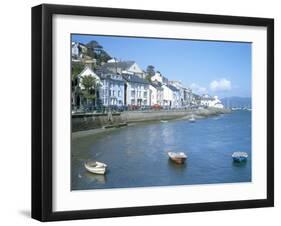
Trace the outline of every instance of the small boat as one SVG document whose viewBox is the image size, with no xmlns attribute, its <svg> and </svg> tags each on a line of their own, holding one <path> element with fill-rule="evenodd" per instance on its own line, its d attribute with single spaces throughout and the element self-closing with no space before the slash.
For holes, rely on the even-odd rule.
<svg viewBox="0 0 281 226">
<path fill-rule="evenodd" d="M 248 156 L 249 155 L 245 152 L 234 152 L 232 155 L 233 161 L 236 162 L 242 162 L 247 160 Z"/>
<path fill-rule="evenodd" d="M 105 163 L 103 163 L 96 161 L 89 161 L 84 163 L 84 167 L 90 172 L 96 174 L 105 174 L 107 166 Z"/>
<path fill-rule="evenodd" d="M 189 122 L 194 123 L 196 120 L 193 115 L 192 115 L 190 119 L 189 118 Z"/>
<path fill-rule="evenodd" d="M 180 152 L 175 153 L 177 152 L 168 152 L 168 155 L 171 160 L 178 164 L 183 164 L 187 158 L 187 155 L 184 154 L 186 153 Z"/>
<path fill-rule="evenodd" d="M 169 121 L 165 120 L 162 120 L 159 122 L 163 123 L 167 123 Z"/>
</svg>

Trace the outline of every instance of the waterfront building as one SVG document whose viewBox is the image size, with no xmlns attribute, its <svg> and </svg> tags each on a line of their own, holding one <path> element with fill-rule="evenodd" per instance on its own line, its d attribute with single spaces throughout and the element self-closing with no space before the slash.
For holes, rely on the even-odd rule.
<svg viewBox="0 0 281 226">
<path fill-rule="evenodd" d="M 184 86 L 184 99 L 183 97 L 184 101 L 184 106 L 188 107 L 192 105 L 192 101 L 193 97 L 192 90 L 189 88 L 185 88 Z"/>
<path fill-rule="evenodd" d="M 180 81 L 172 80 L 173 81 L 169 81 L 169 84 L 177 88 L 177 89 L 179 93 L 179 105 L 183 107 L 184 106 L 186 105 L 185 95 L 184 91 L 185 93 L 185 89 L 184 87 Z"/>
<path fill-rule="evenodd" d="M 180 94 L 179 90 L 175 87 L 171 85 L 163 85 L 163 105 L 164 107 L 175 108 L 179 108 L 180 106 Z"/>
<path fill-rule="evenodd" d="M 98 70 L 97 73 L 101 80 L 102 84 L 100 88 L 100 93 L 99 98 L 100 96 L 101 104 L 104 106 L 117 106 L 119 107 L 124 105 L 125 92 L 124 87 L 125 82 L 124 81 L 121 75 L 110 72 L 112 71 L 104 70 Z"/>
<path fill-rule="evenodd" d="M 152 82 L 151 84 L 156 90 L 156 104 L 161 106 L 165 105 L 163 103 L 163 97 L 164 91 L 161 83 L 159 82 Z"/>
<path fill-rule="evenodd" d="M 150 83 L 146 80 L 136 75 L 132 74 L 122 74 L 123 78 L 125 81 L 125 91 L 124 104 L 126 105 L 149 106 L 150 104 L 149 84 Z"/>
<path fill-rule="evenodd" d="M 173 96 L 173 91 L 166 85 L 164 85 L 162 86 L 163 90 L 163 106 L 166 107 L 170 107 L 172 106 Z"/>
<path fill-rule="evenodd" d="M 103 85 L 99 77 L 90 67 L 86 65 L 84 69 L 77 76 L 75 80 L 72 88 L 72 105 L 75 110 L 82 108 L 88 105 L 96 106 L 98 104 L 99 96 L 99 88 Z M 85 91 L 86 87 L 83 86 L 83 82 L 82 82 L 85 76 L 90 76 L 94 78 L 95 83 L 91 89 L 91 95 L 93 95 L 96 97 L 92 100 L 90 101 L 82 94 L 86 92 Z"/>
<path fill-rule="evenodd" d="M 149 91 L 150 97 L 150 105 L 152 106 L 157 105 L 157 90 L 156 86 L 155 88 L 153 84 L 149 84 L 149 89 L 150 93 Z"/>
<path fill-rule="evenodd" d="M 129 74 L 136 75 L 143 79 L 145 78 L 145 74 L 141 68 L 139 67 L 135 61 L 118 61 L 115 59 L 111 59 L 106 63 L 101 66 L 101 69 L 104 70 L 108 70 L 116 74 Z"/>
<path fill-rule="evenodd" d="M 172 108 L 180 108 L 182 106 L 181 103 L 181 94 L 179 89 L 172 85 L 167 85 L 168 88 L 172 90 L 173 97 L 172 100 Z"/>
<path fill-rule="evenodd" d="M 208 107 L 220 108 L 224 108 L 223 104 L 222 103 L 217 96 L 212 97 L 209 95 L 206 94 L 201 96 L 201 100 L 200 104 L 203 106 Z"/>
</svg>

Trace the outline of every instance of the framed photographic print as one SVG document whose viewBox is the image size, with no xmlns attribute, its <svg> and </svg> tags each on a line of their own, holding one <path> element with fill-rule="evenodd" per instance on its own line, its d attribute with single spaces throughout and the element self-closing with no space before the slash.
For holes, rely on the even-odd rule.
<svg viewBox="0 0 281 226">
<path fill-rule="evenodd" d="M 43 4 L 32 8 L 32 217 L 41 221 L 46 221 L 127 216 L 245 208 L 270 207 L 274 204 L 274 19 L 152 11 Z"/>
</svg>

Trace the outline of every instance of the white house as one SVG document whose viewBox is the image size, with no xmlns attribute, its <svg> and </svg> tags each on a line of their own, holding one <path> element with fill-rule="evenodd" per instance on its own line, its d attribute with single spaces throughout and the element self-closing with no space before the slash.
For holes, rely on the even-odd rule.
<svg viewBox="0 0 281 226">
<path fill-rule="evenodd" d="M 166 85 L 164 85 L 162 86 L 163 90 L 163 106 L 168 107 L 172 107 L 173 97 L 173 91 Z"/>
<path fill-rule="evenodd" d="M 129 105 L 146 106 L 150 105 L 149 85 L 149 82 L 136 75 L 132 74 L 122 74 L 123 78 L 125 81 L 125 105 Z"/>
<path fill-rule="evenodd" d="M 172 80 L 174 81 L 169 81 L 169 84 L 177 88 L 179 92 L 179 96 L 180 94 L 179 99 L 180 99 L 179 104 L 180 106 L 184 106 L 186 105 L 185 96 L 185 89 L 183 85 L 180 81 Z"/>
<path fill-rule="evenodd" d="M 82 72 L 78 75 L 79 81 L 80 79 L 79 85 L 81 89 L 84 89 L 85 87 L 84 88 L 81 82 L 82 79 L 86 76 L 91 76 L 95 78 L 98 85 L 99 84 L 101 87 L 102 85 L 102 83 L 99 77 L 89 66 L 85 66 L 85 67 Z"/>
<path fill-rule="evenodd" d="M 72 42 L 72 58 L 73 60 L 77 59 L 82 58 L 85 53 L 87 52 L 87 48 L 84 44 L 77 42 Z"/>
<path fill-rule="evenodd" d="M 149 91 L 150 99 L 150 105 L 152 106 L 157 104 L 157 91 L 156 87 L 155 87 L 151 84 L 149 84 L 149 89 L 150 93 Z"/>
<path fill-rule="evenodd" d="M 103 85 L 100 79 L 93 71 L 89 66 L 85 66 L 85 67 L 73 82 L 72 93 L 72 104 L 74 108 L 78 109 L 89 104 L 91 102 L 91 104 L 96 105 L 98 104 L 99 98 L 99 88 Z M 81 93 L 80 91 L 83 90 L 81 91 L 85 90 L 85 88 L 82 83 L 83 79 L 86 76 L 91 76 L 96 79 L 96 84 L 100 87 L 93 87 L 91 91 L 93 95 L 97 96 L 96 97 L 94 101 L 88 101 Z M 76 84 L 78 85 L 73 85 Z"/>
<path fill-rule="evenodd" d="M 156 72 L 155 75 L 152 76 L 151 79 L 152 82 L 158 82 L 162 84 L 163 84 L 163 78 L 161 74 L 162 73 Z"/>
<path fill-rule="evenodd" d="M 153 82 L 149 85 L 153 87 L 153 88 L 150 89 L 150 93 L 152 97 L 153 96 L 152 99 L 154 99 L 153 103 L 150 103 L 151 105 L 152 106 L 156 104 L 162 106 L 164 105 L 163 100 L 164 90 L 161 83 L 159 82 Z M 153 91 L 153 94 L 152 93 Z"/>
<path fill-rule="evenodd" d="M 223 104 L 222 103 L 219 99 L 218 96 L 216 96 L 212 97 L 206 94 L 204 95 L 202 95 L 201 100 L 201 105 L 205 106 L 206 107 L 222 108 L 224 108 Z"/>
</svg>

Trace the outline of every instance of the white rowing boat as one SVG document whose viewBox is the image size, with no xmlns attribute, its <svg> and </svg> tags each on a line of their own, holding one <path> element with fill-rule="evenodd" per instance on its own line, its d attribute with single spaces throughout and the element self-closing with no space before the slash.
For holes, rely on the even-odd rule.
<svg viewBox="0 0 281 226">
<path fill-rule="evenodd" d="M 106 164 L 101 162 L 95 161 L 89 161 L 84 163 L 85 168 L 90 172 L 96 174 L 105 174 L 107 166 Z"/>
</svg>

